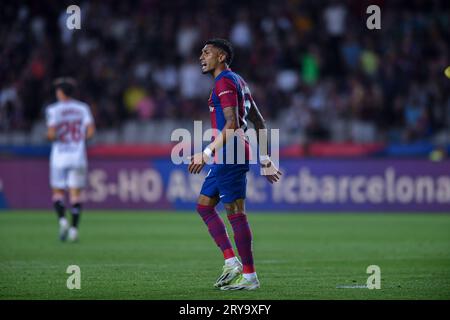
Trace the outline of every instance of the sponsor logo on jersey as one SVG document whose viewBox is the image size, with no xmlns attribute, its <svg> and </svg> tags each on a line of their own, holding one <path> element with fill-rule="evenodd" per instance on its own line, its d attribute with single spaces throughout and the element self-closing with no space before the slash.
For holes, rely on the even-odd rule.
<svg viewBox="0 0 450 320">
<path fill-rule="evenodd" d="M 230 92 L 230 94 L 234 92 L 231 90 L 226 90 L 221 92 L 218 94 L 219 97 L 225 94 L 229 94 Z"/>
</svg>

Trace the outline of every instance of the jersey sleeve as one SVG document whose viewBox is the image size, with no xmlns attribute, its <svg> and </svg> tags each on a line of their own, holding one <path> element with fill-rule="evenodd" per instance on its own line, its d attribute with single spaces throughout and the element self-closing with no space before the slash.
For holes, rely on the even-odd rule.
<svg viewBox="0 0 450 320">
<path fill-rule="evenodd" d="M 254 100 L 250 90 L 247 84 L 244 81 L 243 86 L 244 100 L 247 101 L 249 101 L 250 105 L 252 103 L 254 103 L 256 104 Z"/>
<path fill-rule="evenodd" d="M 83 121 L 84 126 L 89 126 L 87 125 L 93 124 L 93 117 L 91 112 L 89 106 L 86 105 L 84 114 Z"/>
<path fill-rule="evenodd" d="M 218 97 L 222 108 L 231 107 L 238 107 L 238 96 L 237 87 L 235 83 L 229 78 L 224 77 L 217 81 L 215 86 L 216 94 Z"/>
<path fill-rule="evenodd" d="M 46 110 L 46 123 L 47 127 L 52 127 L 56 126 L 57 122 L 55 109 L 53 108 L 48 107 Z"/>
</svg>

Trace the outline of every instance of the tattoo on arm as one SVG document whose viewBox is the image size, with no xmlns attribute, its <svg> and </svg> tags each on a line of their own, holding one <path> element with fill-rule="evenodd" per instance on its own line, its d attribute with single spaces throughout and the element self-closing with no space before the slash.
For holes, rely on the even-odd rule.
<svg viewBox="0 0 450 320">
<path fill-rule="evenodd" d="M 226 121 L 225 126 L 216 138 L 210 145 L 211 149 L 216 152 L 222 148 L 226 143 L 228 136 L 234 132 L 238 128 L 237 115 L 237 107 L 228 107 L 223 109 L 224 117 Z"/>
<path fill-rule="evenodd" d="M 225 127 L 228 129 L 236 129 L 238 128 L 237 117 L 237 107 L 228 107 L 223 109 L 224 117 L 227 123 L 226 123 Z"/>
</svg>

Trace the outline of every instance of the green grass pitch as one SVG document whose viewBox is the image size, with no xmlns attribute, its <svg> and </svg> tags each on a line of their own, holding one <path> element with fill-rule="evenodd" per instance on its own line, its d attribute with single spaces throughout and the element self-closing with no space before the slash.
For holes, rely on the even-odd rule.
<svg viewBox="0 0 450 320">
<path fill-rule="evenodd" d="M 2 211 L 0 215 L 0 299 L 154 299 L 158 300 L 211 299 L 401 299 L 450 299 L 450 215 L 424 214 L 305 214 L 249 213 L 254 239 L 254 257 L 262 288 L 255 291 L 226 292 L 215 289 L 212 285 L 221 271 L 222 257 L 197 214 L 186 212 L 125 212 L 87 211 L 81 218 L 80 243 L 62 243 L 57 240 L 57 223 L 55 215 L 49 211 Z M 361 288 L 367 281 L 366 267 L 377 264 L 381 269 L 381 290 Z M 81 270 L 81 290 L 68 290 L 65 284 L 69 275 L 65 272 L 69 265 L 78 265 Z"/>
</svg>

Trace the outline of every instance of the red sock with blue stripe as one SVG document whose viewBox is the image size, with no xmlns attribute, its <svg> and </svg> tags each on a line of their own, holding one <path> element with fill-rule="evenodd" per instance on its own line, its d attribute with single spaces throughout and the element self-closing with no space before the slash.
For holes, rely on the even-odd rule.
<svg viewBox="0 0 450 320">
<path fill-rule="evenodd" d="M 225 225 L 223 221 L 213 206 L 208 206 L 197 204 L 197 210 L 204 222 L 207 226 L 210 234 L 214 240 L 217 245 L 221 250 L 225 260 L 235 258 L 235 254 L 233 250 L 232 245 L 228 236 Z"/>
<path fill-rule="evenodd" d="M 243 213 L 237 213 L 233 214 L 228 214 L 228 220 L 229 220 L 234 232 L 234 238 L 237 249 L 243 265 L 243 272 L 244 276 L 249 276 L 248 278 L 256 277 L 256 274 L 253 260 L 252 245 L 252 234 L 247 220 L 247 216 Z"/>
</svg>

